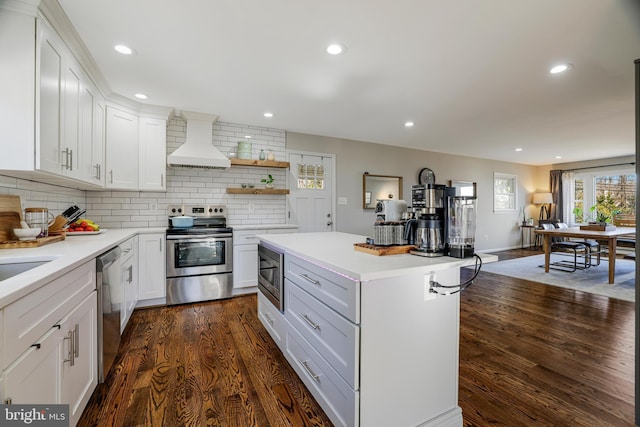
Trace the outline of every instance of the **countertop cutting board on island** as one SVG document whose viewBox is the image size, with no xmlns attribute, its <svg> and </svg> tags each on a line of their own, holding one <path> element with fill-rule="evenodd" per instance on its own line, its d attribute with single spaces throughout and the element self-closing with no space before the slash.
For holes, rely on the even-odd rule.
<svg viewBox="0 0 640 427">
<path fill-rule="evenodd" d="M 357 251 L 367 253 L 378 256 L 405 254 L 410 253 L 408 252 L 416 247 L 412 245 L 382 246 L 379 246 L 371 244 L 361 243 L 354 243 L 354 249 Z"/>
</svg>

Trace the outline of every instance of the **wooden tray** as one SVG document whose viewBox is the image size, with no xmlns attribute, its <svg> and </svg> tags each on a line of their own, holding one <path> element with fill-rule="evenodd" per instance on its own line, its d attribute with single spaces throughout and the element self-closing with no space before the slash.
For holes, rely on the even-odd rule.
<svg viewBox="0 0 640 427">
<path fill-rule="evenodd" d="M 18 240 L 8 240 L 0 242 L 0 249 L 23 248 L 27 248 L 38 247 L 47 244 L 65 240 L 65 233 L 61 233 L 59 234 L 51 235 L 33 240 L 22 241 Z"/>
<path fill-rule="evenodd" d="M 400 254 L 406 254 L 410 252 L 410 250 L 415 249 L 415 246 L 411 245 L 385 246 L 379 246 L 363 243 L 355 243 L 353 248 L 357 251 L 366 253 L 378 256 L 395 255 Z"/>
<path fill-rule="evenodd" d="M 604 226 L 604 225 L 593 224 L 590 224 L 586 225 L 581 225 L 580 228 L 581 230 L 602 231 L 611 231 L 616 229 L 616 225 L 608 225 Z"/>
</svg>

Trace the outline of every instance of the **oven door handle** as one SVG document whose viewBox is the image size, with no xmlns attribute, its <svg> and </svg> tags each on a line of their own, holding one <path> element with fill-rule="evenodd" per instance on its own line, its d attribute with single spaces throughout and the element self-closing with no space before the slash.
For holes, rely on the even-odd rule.
<svg viewBox="0 0 640 427">
<path fill-rule="evenodd" d="M 181 243 L 196 243 L 216 241 L 221 241 L 232 237 L 232 235 L 225 235 L 219 234 L 221 235 L 209 236 L 204 236 L 196 238 L 193 238 L 193 236 L 181 235 L 167 235 L 167 240 L 180 240 Z"/>
</svg>

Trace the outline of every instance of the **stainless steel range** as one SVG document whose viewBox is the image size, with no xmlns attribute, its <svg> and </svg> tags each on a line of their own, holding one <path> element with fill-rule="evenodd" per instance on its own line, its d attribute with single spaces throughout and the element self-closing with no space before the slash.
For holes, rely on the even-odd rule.
<svg viewBox="0 0 640 427">
<path fill-rule="evenodd" d="M 167 279 L 166 295 L 167 305 L 172 305 L 232 297 L 233 280 L 232 271 L 232 228 L 226 226 L 226 206 L 200 205 L 177 205 L 168 207 L 169 225 L 166 234 L 167 261 L 166 266 Z M 193 218 L 193 225 L 186 227 L 175 227 L 171 218 L 181 216 L 174 224 L 185 224 L 185 216 Z"/>
</svg>

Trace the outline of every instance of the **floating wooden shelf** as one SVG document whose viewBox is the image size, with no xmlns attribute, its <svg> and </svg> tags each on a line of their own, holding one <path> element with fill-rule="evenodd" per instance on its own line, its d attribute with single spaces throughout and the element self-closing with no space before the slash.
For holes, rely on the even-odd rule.
<svg viewBox="0 0 640 427">
<path fill-rule="evenodd" d="M 251 188 L 227 188 L 227 193 L 232 194 L 254 194 L 258 195 L 262 194 L 281 195 L 286 195 L 291 192 L 287 189 L 273 189 Z"/>
<path fill-rule="evenodd" d="M 263 160 L 251 159 L 245 159 L 231 158 L 230 161 L 232 166 L 243 166 L 260 167 L 283 168 L 290 168 L 290 162 L 276 161 Z"/>
</svg>

